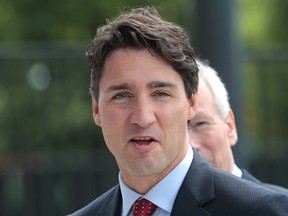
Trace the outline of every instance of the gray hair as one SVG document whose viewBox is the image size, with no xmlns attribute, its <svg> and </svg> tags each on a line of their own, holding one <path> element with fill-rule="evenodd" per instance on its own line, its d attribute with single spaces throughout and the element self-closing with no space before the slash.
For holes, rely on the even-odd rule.
<svg viewBox="0 0 288 216">
<path fill-rule="evenodd" d="M 198 59 L 197 58 L 197 62 L 199 69 L 198 75 L 200 80 L 202 79 L 208 86 L 210 89 L 214 98 L 214 101 L 219 113 L 224 120 L 228 115 L 229 111 L 231 108 L 229 101 L 229 97 L 228 92 L 222 80 L 215 69 L 208 65 L 208 63 Z"/>
</svg>

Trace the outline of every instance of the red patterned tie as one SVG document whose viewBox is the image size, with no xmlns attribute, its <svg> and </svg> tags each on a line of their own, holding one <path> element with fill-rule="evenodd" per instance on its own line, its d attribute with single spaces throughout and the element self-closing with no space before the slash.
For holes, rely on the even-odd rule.
<svg viewBox="0 0 288 216">
<path fill-rule="evenodd" d="M 134 202 L 132 210 L 132 216 L 151 216 L 156 209 L 158 207 L 155 204 L 145 199 L 141 199 Z"/>
</svg>

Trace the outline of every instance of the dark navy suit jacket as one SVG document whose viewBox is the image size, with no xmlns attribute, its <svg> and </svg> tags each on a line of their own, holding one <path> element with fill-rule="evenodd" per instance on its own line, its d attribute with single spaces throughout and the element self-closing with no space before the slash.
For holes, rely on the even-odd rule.
<svg viewBox="0 0 288 216">
<path fill-rule="evenodd" d="M 215 168 L 201 157 L 198 153 L 194 151 L 194 157 L 187 174 L 176 197 L 171 214 L 173 216 L 261 216 L 288 216 L 288 197 L 282 194 L 269 189 L 261 185 L 232 175 Z M 117 185 L 91 203 L 71 215 L 73 216 L 121 216 L 122 200 L 121 193 L 119 185 Z"/>
<path fill-rule="evenodd" d="M 264 183 L 262 182 L 247 171 L 248 170 L 243 169 L 242 172 L 242 178 L 245 179 L 249 180 L 262 185 L 276 191 L 283 193 L 288 196 L 288 189 L 285 188 L 280 186 L 267 183 Z"/>
</svg>

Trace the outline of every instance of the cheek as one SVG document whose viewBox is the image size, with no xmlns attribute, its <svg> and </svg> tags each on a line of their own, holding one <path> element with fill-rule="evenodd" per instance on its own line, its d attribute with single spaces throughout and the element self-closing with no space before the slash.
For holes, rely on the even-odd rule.
<svg viewBox="0 0 288 216">
<path fill-rule="evenodd" d="M 202 142 L 200 143 L 201 147 L 200 149 L 200 153 L 204 154 L 207 159 L 207 160 L 211 162 L 215 160 L 220 149 L 219 146 L 220 148 L 219 144 L 220 144 L 218 139 L 214 139 L 218 136 L 217 135 L 209 133 L 203 134 L 201 137 Z"/>
<path fill-rule="evenodd" d="M 213 152 L 216 148 L 217 150 L 217 139 L 215 139 L 215 135 L 212 133 L 204 133 L 203 135 L 202 133 L 200 140 L 201 138 L 202 147 L 206 149 L 207 151 L 211 151 Z"/>
<path fill-rule="evenodd" d="M 124 129 L 125 120 L 125 116 L 123 113 L 115 112 L 115 110 L 111 109 L 103 109 L 101 113 L 101 126 L 104 138 L 105 138 L 106 143 L 113 146 L 113 144 L 121 141 L 120 136 Z"/>
<path fill-rule="evenodd" d="M 195 113 L 194 114 L 193 106 L 192 108 L 186 100 L 188 99 L 182 99 L 184 100 L 180 100 L 177 102 L 177 106 L 175 106 L 175 103 L 170 104 L 168 104 L 167 109 L 167 114 L 171 116 L 171 114 L 177 119 L 182 118 L 186 120 L 186 122 L 194 117 Z M 161 109 L 160 112 L 164 112 L 164 109 Z"/>
<path fill-rule="evenodd" d="M 101 116 L 101 120 L 102 124 L 106 124 L 106 126 L 111 127 L 115 126 L 116 127 L 118 123 L 119 123 L 123 122 L 123 118 L 124 119 L 127 112 L 124 111 L 120 109 L 114 108 L 112 108 L 108 106 L 103 106 L 100 110 Z"/>
<path fill-rule="evenodd" d="M 169 132 L 167 133 L 170 133 L 176 136 L 183 136 L 183 133 L 185 133 L 187 129 L 187 121 L 188 123 L 187 117 L 187 113 L 185 114 L 182 109 L 177 110 L 165 109 L 161 108 L 163 109 L 158 109 L 156 113 L 155 111 L 156 120 L 161 126 L 163 128 L 165 127 Z"/>
<path fill-rule="evenodd" d="M 215 163 L 215 159 L 213 153 L 210 149 L 205 148 L 201 148 L 198 153 L 206 160 L 210 163 L 213 164 Z"/>
</svg>

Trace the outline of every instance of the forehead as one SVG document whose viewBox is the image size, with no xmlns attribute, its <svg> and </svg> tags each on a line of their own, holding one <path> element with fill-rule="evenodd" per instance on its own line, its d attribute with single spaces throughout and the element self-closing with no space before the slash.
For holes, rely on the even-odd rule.
<svg viewBox="0 0 288 216">
<path fill-rule="evenodd" d="M 112 52 L 107 56 L 104 64 L 102 76 L 100 80 L 100 88 L 101 84 L 110 82 L 110 85 L 118 85 L 120 84 L 124 86 L 135 86 L 135 83 L 149 83 L 149 87 L 154 86 L 158 86 L 159 88 L 160 83 L 171 83 L 171 86 L 176 83 L 181 82 L 181 85 L 184 87 L 182 79 L 180 75 L 166 60 L 152 52 L 147 49 L 139 49 L 126 48 L 122 49 L 118 49 Z"/>
<path fill-rule="evenodd" d="M 198 94 L 198 103 L 203 106 L 207 105 L 209 103 L 213 104 L 214 102 L 214 100 L 212 92 L 206 81 L 201 78 L 199 79 Z"/>
<path fill-rule="evenodd" d="M 200 78 L 199 80 L 198 95 L 198 101 L 195 112 L 195 118 L 200 117 L 206 117 L 210 116 L 214 118 L 215 116 L 216 118 L 219 113 L 218 113 L 214 98 L 214 97 L 210 88 L 206 82 L 206 81 Z"/>
<path fill-rule="evenodd" d="M 112 51 L 106 56 L 103 67 L 103 72 L 111 70 L 120 69 L 124 66 L 126 70 L 130 67 L 131 69 L 134 65 L 137 66 L 141 63 L 142 68 L 149 68 L 149 66 L 153 65 L 166 65 L 167 67 L 171 67 L 169 63 L 163 58 L 155 53 L 152 49 L 142 48 L 143 49 L 129 47 L 125 48 L 119 48 Z M 151 63 L 149 64 L 143 64 L 147 62 Z"/>
</svg>

